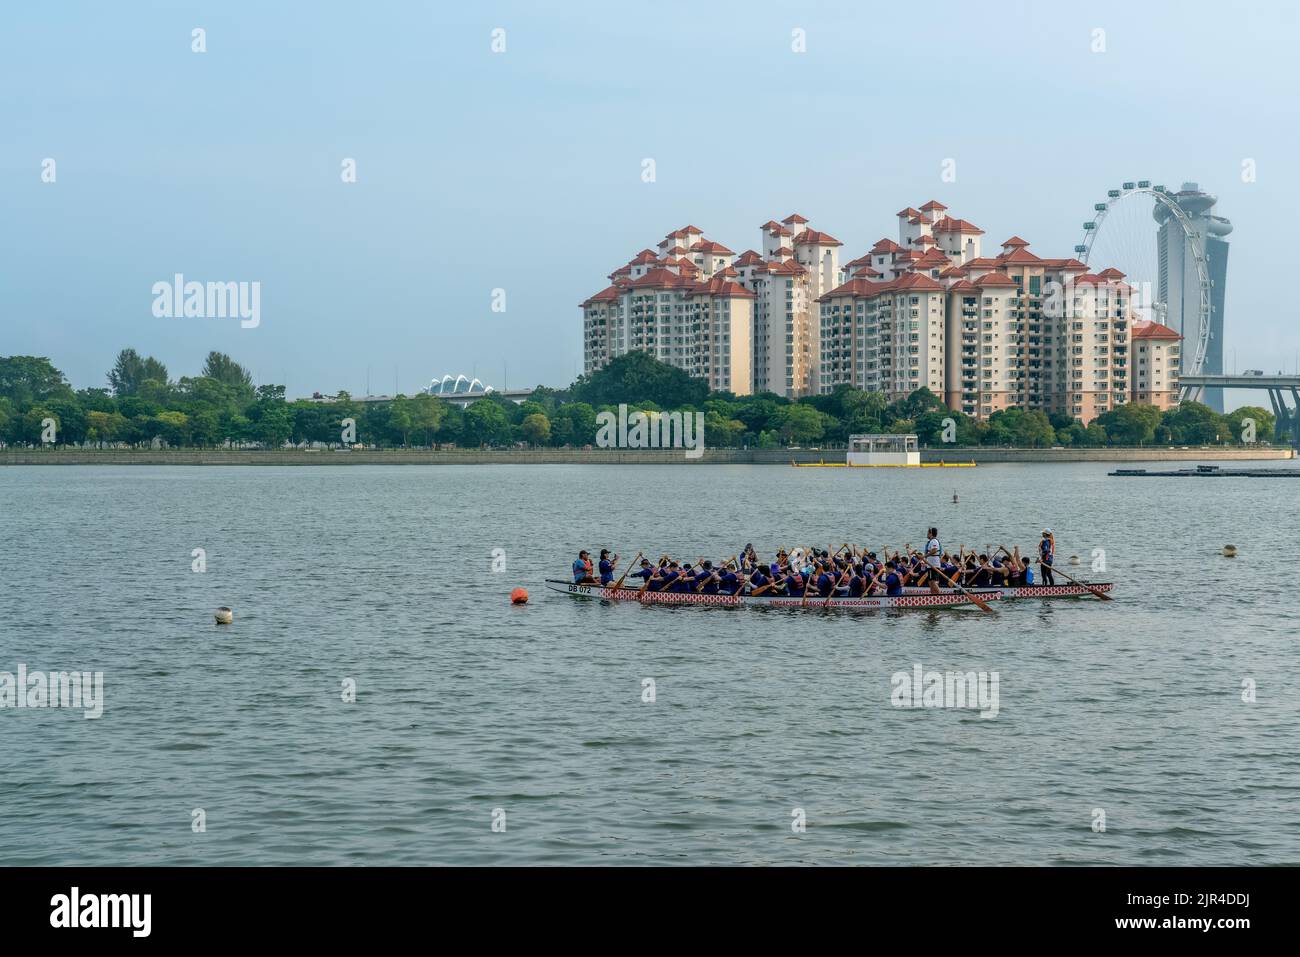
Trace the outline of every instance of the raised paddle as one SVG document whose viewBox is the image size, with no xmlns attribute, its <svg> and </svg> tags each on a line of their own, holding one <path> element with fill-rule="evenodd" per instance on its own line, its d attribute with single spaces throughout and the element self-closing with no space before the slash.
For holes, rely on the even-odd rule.
<svg viewBox="0 0 1300 957">
<path fill-rule="evenodd" d="M 936 568 L 932 570 L 951 586 L 966 596 L 983 611 L 987 613 L 992 613 L 992 609 L 981 599 L 973 593 L 969 591 L 959 583 L 955 582 L 940 570 Z M 908 553 L 912 555 L 917 553 Z"/>
<path fill-rule="evenodd" d="M 806 607 L 808 599 L 809 588 L 812 582 L 813 578 L 817 571 L 817 566 L 814 564 L 811 568 L 810 573 L 806 576 L 804 589 L 801 602 L 801 607 Z"/>
<path fill-rule="evenodd" d="M 837 590 L 844 582 L 845 578 L 849 575 L 852 568 L 850 563 L 846 568 L 844 572 L 840 577 L 839 581 L 835 582 L 830 593 L 823 604 L 823 608 L 827 607 L 832 599 L 834 598 Z"/>
<path fill-rule="evenodd" d="M 1075 584 L 1085 588 L 1092 594 L 1099 599 L 1105 601 L 1113 601 L 1113 598 L 1088 583 L 1077 579 L 1052 564 L 1052 570 L 1054 574 L 1060 574 Z"/>
<path fill-rule="evenodd" d="M 623 574 L 614 585 L 613 588 L 617 589 L 621 588 L 624 580 L 631 569 L 642 556 L 642 552 L 638 552 L 636 556 L 631 561 Z"/>
</svg>

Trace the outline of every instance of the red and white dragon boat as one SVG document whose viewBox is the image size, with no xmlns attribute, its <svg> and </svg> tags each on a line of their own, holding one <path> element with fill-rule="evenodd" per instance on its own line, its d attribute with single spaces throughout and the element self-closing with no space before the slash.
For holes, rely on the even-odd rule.
<svg viewBox="0 0 1300 957">
<path fill-rule="evenodd" d="M 1108 593 L 1114 586 L 1109 582 L 1089 582 L 1088 586 L 1068 584 L 993 588 L 973 588 L 963 591 L 946 588 L 934 593 L 924 588 L 905 588 L 903 595 L 835 596 L 828 599 L 811 592 L 806 600 L 801 596 L 780 595 L 710 594 L 691 592 L 643 591 L 639 585 L 618 587 L 576 583 L 547 579 L 548 589 L 578 598 L 618 601 L 630 601 L 650 604 L 719 606 L 723 607 L 828 608 L 870 610 L 874 609 L 949 608 L 973 605 L 969 593 L 977 595 L 984 602 L 1039 598 L 1084 597 L 1091 595 L 1089 588 Z"/>
</svg>

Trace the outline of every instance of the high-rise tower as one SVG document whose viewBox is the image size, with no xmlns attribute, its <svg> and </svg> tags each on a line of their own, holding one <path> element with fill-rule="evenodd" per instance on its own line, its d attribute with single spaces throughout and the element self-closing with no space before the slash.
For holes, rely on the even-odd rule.
<svg viewBox="0 0 1300 957">
<path fill-rule="evenodd" d="M 1157 203 L 1153 214 L 1160 225 L 1157 235 L 1158 279 L 1157 298 L 1168 306 L 1162 321 L 1183 336 L 1181 372 L 1190 373 L 1199 334 L 1200 300 L 1198 274 L 1192 258 L 1193 245 L 1172 213 Z M 1224 302 L 1229 245 L 1225 237 L 1233 230 L 1230 220 L 1211 214 L 1218 198 L 1201 191 L 1196 182 L 1184 182 L 1180 191 L 1170 196 L 1186 214 L 1199 241 L 1205 250 L 1210 281 L 1210 335 L 1203 365 L 1199 373 L 1220 375 L 1223 371 Z M 1204 402 L 1217 411 L 1223 412 L 1222 388 L 1205 389 Z"/>
</svg>

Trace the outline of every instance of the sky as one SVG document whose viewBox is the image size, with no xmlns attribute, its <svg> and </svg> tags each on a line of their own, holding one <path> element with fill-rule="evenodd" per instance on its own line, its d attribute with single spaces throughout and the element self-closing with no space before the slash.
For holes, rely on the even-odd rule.
<svg viewBox="0 0 1300 957">
<path fill-rule="evenodd" d="M 581 369 L 581 300 L 606 286 L 608 273 L 686 223 L 738 252 L 759 245 L 759 224 L 798 212 L 843 242 L 842 262 L 897 232 L 896 211 L 936 199 L 985 230 L 985 253 L 1017 233 L 1041 256 L 1070 256 L 1094 204 L 1123 180 L 1198 181 L 1232 222 L 1224 352 L 1239 369 L 1296 370 L 1300 357 L 1294 297 L 1279 288 L 1297 244 L 1287 232 L 1300 221 L 1297 30 L 1295 3 L 946 3 L 734 2 L 585 3 L 222 2 L 6 3 L 0 26 L 0 354 L 47 355 L 76 387 L 101 386 L 118 350 L 128 346 L 163 360 L 174 377 L 197 374 L 208 350 L 223 350 L 292 397 L 321 392 L 410 393 L 447 373 L 476 375 L 493 387 L 566 386 Z M 188 280 L 261 283 L 261 321 L 155 317 L 153 285 L 179 273 Z M 343 182 L 343 161 L 355 161 L 356 182 Z M 194 29 L 201 27 L 207 52 L 192 51 Z M 494 30 L 504 30 L 505 52 L 493 52 Z M 505 290 L 504 311 L 493 311 L 494 290 Z M 644 159 L 654 160 L 654 181 L 643 180 Z"/>
</svg>

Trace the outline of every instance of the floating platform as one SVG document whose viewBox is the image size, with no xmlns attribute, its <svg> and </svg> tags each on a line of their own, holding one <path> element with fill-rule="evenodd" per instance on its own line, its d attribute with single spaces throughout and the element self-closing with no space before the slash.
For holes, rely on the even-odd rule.
<svg viewBox="0 0 1300 957">
<path fill-rule="evenodd" d="M 866 463 L 828 462 L 822 461 L 814 463 L 801 463 L 792 461 L 791 466 L 798 468 L 859 468 L 863 469 L 878 468 L 962 468 L 977 467 L 975 461 L 963 462 L 948 462 L 942 461 L 931 463 Z"/>
<path fill-rule="evenodd" d="M 1300 469 L 1277 469 L 1273 468 L 1245 469 L 1225 469 L 1218 466 L 1200 465 L 1193 469 L 1163 470 L 1149 471 L 1145 469 L 1118 469 L 1107 474 L 1112 477 L 1229 477 L 1274 478 L 1291 477 L 1300 478 Z"/>
</svg>

